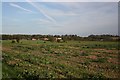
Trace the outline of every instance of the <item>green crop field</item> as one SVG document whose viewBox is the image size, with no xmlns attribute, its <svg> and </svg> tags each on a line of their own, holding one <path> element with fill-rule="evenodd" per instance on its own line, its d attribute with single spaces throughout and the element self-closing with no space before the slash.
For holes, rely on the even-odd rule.
<svg viewBox="0 0 120 80">
<path fill-rule="evenodd" d="M 118 67 L 119 67 L 118 58 L 118 51 L 120 47 L 119 48 L 118 42 L 112 42 L 92 41 L 70 41 L 61 43 L 53 42 L 46 41 L 46 42 L 38 40 L 34 41 L 30 40 L 21 40 L 20 43 L 10 43 L 13 41 L 9 40 L 3 40 L 2 43 L 2 74 L 3 80 L 7 78 L 22 78 L 30 80 L 30 79 L 47 78 L 85 78 L 83 79 L 90 78 L 95 79 L 100 78 L 98 79 L 105 78 L 118 78 L 119 73 L 118 75 L 119 70 Z"/>
</svg>

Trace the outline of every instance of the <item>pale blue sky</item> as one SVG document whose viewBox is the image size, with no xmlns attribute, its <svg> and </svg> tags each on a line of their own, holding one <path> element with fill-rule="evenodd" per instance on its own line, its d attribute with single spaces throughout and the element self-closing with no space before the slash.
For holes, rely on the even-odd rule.
<svg viewBox="0 0 120 80">
<path fill-rule="evenodd" d="M 118 34 L 118 3 L 116 2 L 35 2 L 31 2 L 28 0 L 28 2 L 3 2 L 2 5 L 2 33 L 5 34 L 16 34 L 14 33 L 21 34 L 53 34 L 51 35 L 58 34 L 76 34 L 82 36 L 87 36 L 91 34 Z"/>
<path fill-rule="evenodd" d="M 119 2 L 119 0 L 30 0 L 33 2 Z M 0 0 L 3 2 L 25 2 L 29 0 L 27 0 Z"/>
</svg>

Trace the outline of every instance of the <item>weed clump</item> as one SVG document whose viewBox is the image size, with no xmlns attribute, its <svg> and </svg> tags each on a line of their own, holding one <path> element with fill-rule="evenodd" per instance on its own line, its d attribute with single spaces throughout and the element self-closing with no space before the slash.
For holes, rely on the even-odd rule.
<svg viewBox="0 0 120 80">
<path fill-rule="evenodd" d="M 29 72 L 27 70 L 22 73 L 23 74 L 23 78 L 26 80 L 39 80 L 40 78 L 38 74 L 35 72 L 37 71 Z"/>
<path fill-rule="evenodd" d="M 97 73 L 99 74 L 95 74 L 83 73 L 83 77 L 81 78 L 85 79 L 89 79 L 96 80 L 100 80 L 105 78 L 106 77 L 102 75 L 104 74 Z"/>
<path fill-rule="evenodd" d="M 92 60 L 92 62 L 96 62 L 103 63 L 107 61 L 107 59 L 105 58 L 99 58 L 95 60 Z"/>
<path fill-rule="evenodd" d="M 86 52 L 82 51 L 80 53 L 81 56 L 88 56 L 88 54 Z"/>
</svg>

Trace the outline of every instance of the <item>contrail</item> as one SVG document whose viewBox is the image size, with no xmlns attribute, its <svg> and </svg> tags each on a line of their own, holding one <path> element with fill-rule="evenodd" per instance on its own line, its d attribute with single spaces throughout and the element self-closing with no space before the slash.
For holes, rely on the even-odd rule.
<svg viewBox="0 0 120 80">
<path fill-rule="evenodd" d="M 9 4 L 14 7 L 15 7 L 28 12 L 33 13 L 33 11 L 26 9 L 18 5 L 11 3 Z"/>
<path fill-rule="evenodd" d="M 46 17 L 53 22 L 57 23 L 56 22 L 56 20 L 54 19 L 46 13 L 45 13 L 43 9 L 40 8 L 36 5 L 30 0 L 25 0 L 32 5 L 34 7 Z"/>
</svg>

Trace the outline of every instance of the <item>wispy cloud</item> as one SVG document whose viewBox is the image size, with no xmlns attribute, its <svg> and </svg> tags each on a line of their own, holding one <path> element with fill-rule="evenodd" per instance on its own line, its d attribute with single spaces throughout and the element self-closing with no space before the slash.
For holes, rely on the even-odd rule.
<svg viewBox="0 0 120 80">
<path fill-rule="evenodd" d="M 34 7 L 47 18 L 53 22 L 57 23 L 56 22 L 56 20 L 49 15 L 39 6 L 38 6 L 30 0 L 25 0 L 32 5 Z"/>
<path fill-rule="evenodd" d="M 47 19 L 35 19 L 34 21 L 33 19 L 34 23 L 47 25 L 52 25 L 51 21 L 50 21 Z"/>
<path fill-rule="evenodd" d="M 28 12 L 33 13 L 33 11 L 26 9 L 16 4 L 12 3 L 9 4 L 14 7 L 15 7 Z"/>
</svg>

